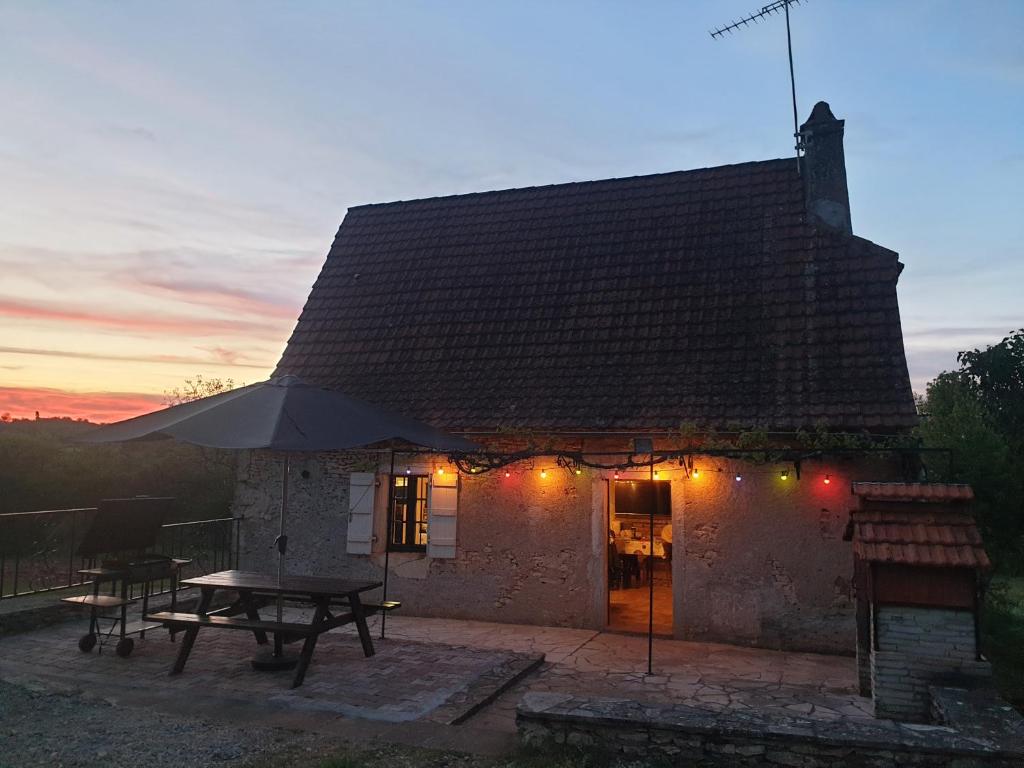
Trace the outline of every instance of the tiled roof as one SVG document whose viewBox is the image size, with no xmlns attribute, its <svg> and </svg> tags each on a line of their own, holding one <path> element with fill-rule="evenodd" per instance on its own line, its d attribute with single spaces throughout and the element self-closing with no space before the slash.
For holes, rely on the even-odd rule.
<svg viewBox="0 0 1024 768">
<path fill-rule="evenodd" d="M 350 208 L 277 369 L 399 411 L 446 429 L 647 430 L 676 428 L 685 421 L 708 427 L 735 424 L 785 430 L 822 424 L 835 428 L 892 430 L 911 426 L 916 419 L 904 354 L 896 294 L 900 265 L 895 253 L 860 238 L 820 231 L 804 223 L 802 183 L 790 159 L 639 177 L 492 192 Z"/>
<path fill-rule="evenodd" d="M 966 567 L 989 569 L 991 563 L 984 548 L 980 534 L 972 517 L 962 513 L 923 509 L 912 511 L 901 510 L 887 511 L 863 510 L 852 512 L 845 538 L 853 541 L 854 555 L 864 560 L 883 563 L 927 566 Z"/>
<path fill-rule="evenodd" d="M 923 501 L 940 502 L 951 501 L 960 502 L 969 501 L 974 498 L 973 490 L 967 484 L 909 483 L 853 482 L 852 493 L 864 499 L 888 501 Z"/>
</svg>

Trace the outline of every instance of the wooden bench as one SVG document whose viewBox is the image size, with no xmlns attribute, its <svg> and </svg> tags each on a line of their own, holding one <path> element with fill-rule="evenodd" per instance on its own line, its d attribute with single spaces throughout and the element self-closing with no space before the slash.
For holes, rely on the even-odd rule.
<svg viewBox="0 0 1024 768">
<path fill-rule="evenodd" d="M 61 602 L 85 606 L 106 609 L 124 606 L 135 602 L 135 601 L 113 595 L 93 594 L 87 595 L 61 598 Z"/>
<path fill-rule="evenodd" d="M 270 621 L 219 615 L 200 615 L 189 613 L 167 612 L 151 613 L 144 618 L 148 621 L 158 622 L 170 627 L 182 628 L 188 626 L 214 626 L 219 628 L 238 629 L 251 631 L 278 632 L 290 635 L 304 636 L 318 632 L 316 628 L 308 624 Z"/>
<path fill-rule="evenodd" d="M 380 603 L 361 603 L 364 613 L 367 617 L 379 613 L 392 611 L 401 607 L 401 601 L 384 601 Z M 346 600 L 333 600 L 328 604 L 332 607 L 342 607 L 351 608 L 350 603 Z"/>
</svg>

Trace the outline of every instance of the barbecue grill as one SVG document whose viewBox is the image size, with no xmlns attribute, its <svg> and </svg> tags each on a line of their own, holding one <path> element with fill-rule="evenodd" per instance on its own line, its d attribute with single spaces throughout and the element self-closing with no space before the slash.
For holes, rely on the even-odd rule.
<svg viewBox="0 0 1024 768">
<path fill-rule="evenodd" d="M 92 594 L 63 598 L 63 602 L 90 609 L 89 631 L 79 639 L 78 648 L 87 653 L 99 644 L 99 649 L 118 632 L 115 650 L 120 657 L 128 657 L 134 649 L 133 635 L 145 636 L 145 632 L 163 626 L 142 619 L 148 612 L 148 605 L 153 583 L 168 580 L 170 585 L 171 611 L 175 609 L 179 570 L 187 561 L 147 552 L 155 544 L 164 519 L 174 499 L 163 497 L 138 497 L 123 499 L 108 499 L 100 501 L 94 519 L 78 547 L 77 554 L 93 566 L 78 572 L 92 581 Z M 132 585 L 142 585 L 142 608 L 140 620 L 128 622 L 128 606 L 136 601 L 130 598 Z M 110 622 L 104 633 L 102 622 Z"/>
</svg>

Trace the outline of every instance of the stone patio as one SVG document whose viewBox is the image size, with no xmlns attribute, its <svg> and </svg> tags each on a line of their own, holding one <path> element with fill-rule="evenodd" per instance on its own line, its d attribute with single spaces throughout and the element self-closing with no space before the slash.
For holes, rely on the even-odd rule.
<svg viewBox="0 0 1024 768">
<path fill-rule="evenodd" d="M 379 640 L 379 617 L 371 621 L 378 653 L 372 659 L 364 659 L 353 631 L 338 630 L 321 637 L 305 686 L 289 690 L 289 674 L 254 673 L 248 663 L 257 647 L 249 633 L 202 630 L 184 673 L 176 678 L 166 675 L 177 649 L 162 630 L 149 635 L 127 660 L 115 656 L 111 643 L 102 654 L 78 652 L 76 642 L 86 627 L 85 619 L 0 639 L 0 673 L 10 681 L 91 691 L 113 700 L 143 688 L 157 705 L 201 693 L 202 697 L 229 703 L 243 701 L 294 712 L 319 712 L 336 716 L 394 722 L 413 720 L 450 723 L 470 719 L 475 726 L 506 734 L 515 733 L 515 707 L 526 691 L 560 692 L 692 705 L 716 712 L 755 710 L 823 719 L 870 718 L 870 702 L 856 695 L 854 662 L 851 658 L 777 652 L 720 645 L 655 639 L 655 675 L 646 675 L 646 638 L 584 630 L 394 616 L 387 619 L 387 640 Z"/>
<path fill-rule="evenodd" d="M 564 726 L 567 738 L 590 727 L 575 721 L 583 717 L 605 721 L 613 710 L 621 720 L 608 733 L 617 733 L 640 717 L 648 730 L 667 720 L 675 729 L 692 722 L 725 740 L 716 750 L 756 734 L 846 734 L 858 741 L 864 733 L 901 742 L 908 727 L 915 738 L 956 737 L 955 729 L 933 726 L 903 726 L 871 717 L 871 702 L 857 695 L 854 659 L 661 639 L 654 640 L 654 675 L 647 675 L 647 638 L 585 630 L 395 616 L 387 618 L 387 640 L 380 640 L 380 617 L 370 620 L 378 655 L 365 659 L 354 630 L 341 629 L 321 637 L 304 687 L 290 690 L 291 673 L 256 673 L 248 663 L 257 647 L 249 633 L 202 630 L 184 673 L 173 678 L 167 674 L 177 649 L 162 630 L 151 634 L 127 660 L 115 656 L 112 643 L 101 653 L 81 654 L 76 645 L 87 624 L 83 618 L 0 639 L 0 679 L 43 691 L 72 692 L 123 708 L 201 716 L 210 721 L 318 733 L 358 742 L 394 743 L 495 754 L 509 751 L 517 742 L 516 710 L 532 718 L 520 725 L 553 736 Z M 537 725 L 554 717 L 560 706 L 569 716 L 561 725 Z"/>
<path fill-rule="evenodd" d="M 248 662 L 259 648 L 250 633 L 201 630 L 184 672 L 174 677 L 167 675 L 179 646 L 169 641 L 166 630 L 151 631 L 144 640 L 136 639 L 134 652 L 127 660 L 116 656 L 112 640 L 99 652 L 81 653 L 76 644 L 86 627 L 85 621 L 71 621 L 52 627 L 3 639 L 0 672 L 5 680 L 100 692 L 108 697 L 142 687 L 164 698 L 190 698 L 199 690 L 205 698 L 218 698 L 228 703 L 242 699 L 277 709 L 322 712 L 352 718 L 397 722 L 424 719 L 447 724 L 464 719 L 512 681 L 541 665 L 542 655 L 484 647 L 470 647 L 395 638 L 375 641 L 377 654 L 366 659 L 354 633 L 334 632 L 321 637 L 304 686 L 291 690 L 289 673 L 255 673 Z"/>
</svg>

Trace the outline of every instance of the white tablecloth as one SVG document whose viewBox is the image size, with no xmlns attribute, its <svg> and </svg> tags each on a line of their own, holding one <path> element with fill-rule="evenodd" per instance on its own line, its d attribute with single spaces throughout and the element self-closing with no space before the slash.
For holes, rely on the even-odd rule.
<svg viewBox="0 0 1024 768">
<path fill-rule="evenodd" d="M 650 555 L 650 542 L 647 540 L 638 540 L 617 538 L 615 544 L 617 551 L 621 554 L 637 554 Z M 656 538 L 654 542 L 654 552 L 656 557 L 665 557 L 662 539 Z"/>
</svg>

